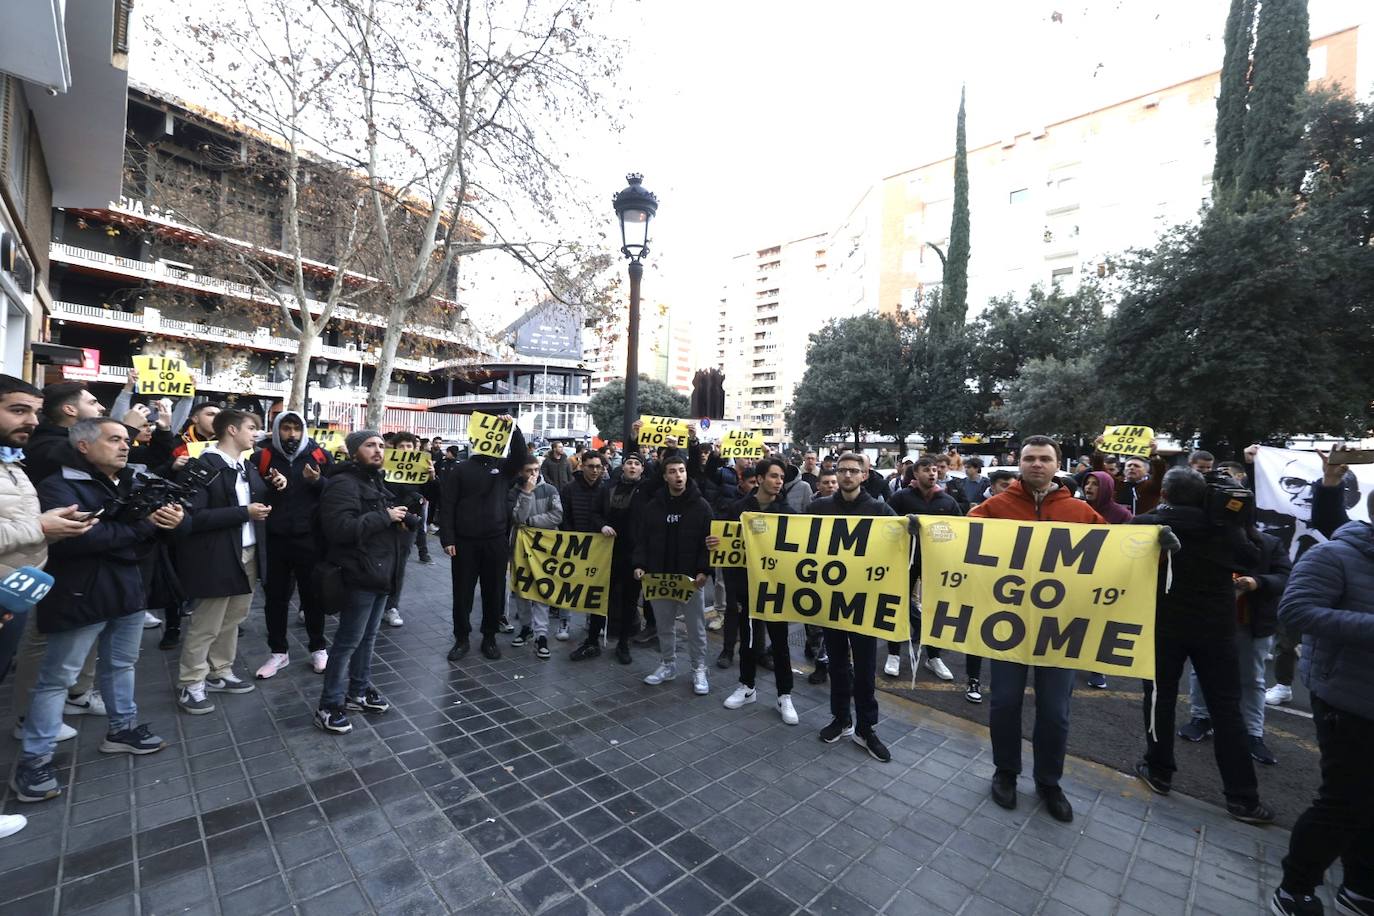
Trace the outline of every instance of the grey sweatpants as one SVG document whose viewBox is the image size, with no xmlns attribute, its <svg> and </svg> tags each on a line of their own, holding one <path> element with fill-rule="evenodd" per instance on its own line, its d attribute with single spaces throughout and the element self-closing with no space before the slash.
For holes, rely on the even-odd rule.
<svg viewBox="0 0 1374 916">
<path fill-rule="evenodd" d="M 661 651 L 662 662 L 674 665 L 676 658 L 676 617 L 679 612 L 683 614 L 686 627 L 688 656 L 693 668 L 704 666 L 706 662 L 707 638 L 704 614 L 704 589 L 694 589 L 691 599 L 682 603 L 656 599 L 651 602 Z"/>
</svg>

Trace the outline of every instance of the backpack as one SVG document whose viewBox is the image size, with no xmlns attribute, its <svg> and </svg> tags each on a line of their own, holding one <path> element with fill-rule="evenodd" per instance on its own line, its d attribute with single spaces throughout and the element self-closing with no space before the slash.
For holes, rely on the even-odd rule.
<svg viewBox="0 0 1374 916">
<path fill-rule="evenodd" d="M 263 447 L 259 453 L 258 470 L 261 477 L 266 478 L 271 465 L 272 455 L 269 448 Z M 316 464 L 317 468 L 322 469 L 326 459 L 326 453 L 317 445 L 310 453 L 310 457 L 314 459 Z"/>
</svg>

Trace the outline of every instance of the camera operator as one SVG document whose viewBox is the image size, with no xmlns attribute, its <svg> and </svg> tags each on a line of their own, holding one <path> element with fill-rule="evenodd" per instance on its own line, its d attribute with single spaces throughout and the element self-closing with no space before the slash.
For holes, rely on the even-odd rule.
<svg viewBox="0 0 1374 916">
<path fill-rule="evenodd" d="M 1182 544 L 1171 560 L 1172 578 L 1162 565 L 1158 587 L 1155 644 L 1156 682 L 1144 682 L 1143 708 L 1147 735 L 1147 754 L 1135 767 L 1136 774 L 1153 792 L 1167 794 L 1176 768 L 1173 747 L 1178 686 L 1185 661 L 1192 661 L 1213 724 L 1215 753 L 1230 816 L 1245 823 L 1268 824 L 1274 814 L 1260 802 L 1246 728 L 1241 713 L 1241 688 L 1236 643 L 1235 574 L 1244 574 L 1259 564 L 1259 547 L 1249 534 L 1248 519 L 1221 520 L 1208 511 L 1209 482 L 1202 474 L 1190 468 L 1173 468 L 1164 475 L 1161 488 L 1162 501 L 1154 512 L 1135 516 L 1131 524 L 1168 525 Z"/>
<path fill-rule="evenodd" d="M 49 568 L 55 584 L 36 608 L 37 628 L 48 637 L 23 729 L 22 750 L 12 786 L 20 802 L 37 802 L 61 795 L 52 760 L 67 694 L 93 645 L 99 644 L 97 677 L 110 714 L 107 736 L 98 749 L 104 753 L 151 754 L 165 747 L 165 742 L 136 720 L 135 667 L 139 655 L 145 594 L 139 564 L 149 544 L 161 531 L 175 529 L 185 521 L 182 506 L 174 501 L 157 507 L 144 517 L 131 518 L 114 507 L 134 489 L 134 472 L 127 467 L 129 440 L 125 425 L 113 419 L 89 418 L 77 422 L 68 433 L 77 456 L 38 486 L 40 505 L 48 509 L 73 506 L 100 518 L 83 533 L 52 545 Z"/>
<path fill-rule="evenodd" d="M 216 413 L 213 424 L 216 441 L 202 453 L 202 461 L 216 476 L 197 491 L 191 505 L 189 532 L 176 546 L 175 559 L 188 599 L 196 600 L 182 645 L 178 683 L 178 704 L 185 713 L 196 715 L 212 712 L 215 706 L 207 697 L 207 692 L 243 694 L 254 690 L 253 684 L 238 677 L 234 671 L 239 624 L 246 618 L 264 560 L 265 522 L 272 510 L 265 502 L 269 485 L 243 454 L 251 448 L 260 427 L 257 418 L 243 410 L 225 409 Z M 271 485 L 279 489 L 287 485 L 284 477 L 277 473 Z"/>
</svg>

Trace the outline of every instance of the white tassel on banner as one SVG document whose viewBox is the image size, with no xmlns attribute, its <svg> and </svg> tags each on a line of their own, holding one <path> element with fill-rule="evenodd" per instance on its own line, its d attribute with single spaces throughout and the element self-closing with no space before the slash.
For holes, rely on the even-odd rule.
<svg viewBox="0 0 1374 916">
<path fill-rule="evenodd" d="M 1166 594 L 1171 592 L 1173 582 L 1172 565 L 1172 552 L 1166 550 L 1166 585 L 1165 590 Z"/>
<path fill-rule="evenodd" d="M 1156 727 L 1156 708 L 1158 693 L 1157 682 L 1152 679 L 1151 686 L 1151 704 L 1149 734 L 1152 740 L 1158 742 L 1158 737 Z"/>
</svg>

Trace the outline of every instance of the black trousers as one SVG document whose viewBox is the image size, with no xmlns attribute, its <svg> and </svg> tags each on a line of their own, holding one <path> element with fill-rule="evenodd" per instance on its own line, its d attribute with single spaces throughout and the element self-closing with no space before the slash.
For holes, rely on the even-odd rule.
<svg viewBox="0 0 1374 916">
<path fill-rule="evenodd" d="M 794 683 L 788 639 L 788 628 L 786 622 L 767 622 L 752 620 L 742 608 L 739 616 L 740 674 L 740 683 L 751 688 L 755 687 L 758 650 L 762 648 L 762 643 L 758 641 L 756 625 L 766 630 L 767 637 L 771 642 L 771 653 L 773 661 L 773 669 L 777 692 L 780 696 L 792 692 Z"/>
<path fill-rule="evenodd" d="M 504 535 L 492 538 L 472 539 L 458 538 L 455 545 L 455 553 L 451 560 L 453 604 L 453 629 L 455 641 L 464 642 L 469 638 L 476 587 L 480 584 L 482 595 L 482 612 L 480 630 L 483 636 L 493 636 L 498 632 L 500 619 L 504 609 L 506 570 L 508 559 L 508 544 Z"/>
<path fill-rule="evenodd" d="M 855 722 L 860 731 L 874 727 L 878 719 L 878 705 L 875 686 L 876 662 L 878 640 L 874 637 L 828 627 L 825 631 L 825 644 L 829 658 L 831 711 L 834 718 Z M 854 714 L 851 718 L 851 700 L 854 708 Z"/>
<path fill-rule="evenodd" d="M 426 524 L 422 521 L 415 531 L 415 543 L 418 549 L 418 557 L 422 560 L 427 560 L 430 556 L 427 540 Z"/>
<path fill-rule="evenodd" d="M 1370 761 L 1374 751 L 1374 721 L 1335 708 L 1314 694 L 1310 699 L 1321 757 L 1322 781 L 1313 804 L 1300 816 L 1291 833 L 1289 852 L 1282 862 L 1284 874 L 1282 886 L 1291 893 L 1310 894 L 1322 883 L 1325 872 L 1338 857 L 1342 860 L 1345 888 L 1361 896 L 1374 897 L 1374 792 L 1371 788 Z"/>
<path fill-rule="evenodd" d="M 395 574 L 394 588 L 385 603 L 387 609 L 400 607 L 400 602 L 403 591 L 410 552 L 411 543 L 416 539 L 416 532 L 406 531 L 399 565 Z"/>
<path fill-rule="evenodd" d="M 596 642 L 604 631 L 609 630 L 609 637 L 614 637 L 619 644 L 626 644 L 638 629 L 637 604 L 642 583 L 634 578 L 632 569 L 613 567 L 610 583 L 608 616 L 588 615 L 588 642 Z"/>
<path fill-rule="evenodd" d="M 734 655 L 737 642 L 743 646 L 741 654 L 748 650 L 754 654 L 755 660 L 769 651 L 766 643 L 773 638 L 761 620 L 752 620 L 752 630 L 745 636 L 744 625 L 751 622 L 747 612 L 747 584 L 734 574 L 735 570 L 726 570 L 725 578 L 727 598 L 725 618 L 723 626 L 723 650 L 726 655 Z M 752 678 L 748 683 L 752 686 Z"/>
<path fill-rule="evenodd" d="M 288 653 L 287 630 L 290 598 L 293 588 L 298 591 L 300 606 L 305 615 L 309 652 L 322 650 L 328 647 L 324 634 L 325 616 L 314 587 L 313 570 L 320 558 L 314 543 L 308 539 L 274 536 L 268 533 L 266 545 L 266 569 L 264 579 L 264 611 L 267 629 L 269 650 L 273 653 Z M 168 625 L 173 625 L 169 614 Z"/>
<path fill-rule="evenodd" d="M 1155 647 L 1156 674 L 1155 685 L 1145 681 L 1143 704 L 1147 743 L 1146 760 L 1153 774 L 1168 782 L 1177 768 L 1174 755 L 1175 715 L 1179 683 L 1186 660 L 1191 660 L 1210 713 L 1214 734 L 1213 746 L 1227 802 L 1250 805 L 1258 801 L 1257 782 L 1240 705 L 1241 695 L 1237 654 L 1233 635 L 1207 638 L 1183 638 L 1157 633 Z M 1154 734 L 1150 734 L 1153 704 Z M 1157 684 L 1158 696 L 1153 696 Z"/>
</svg>

